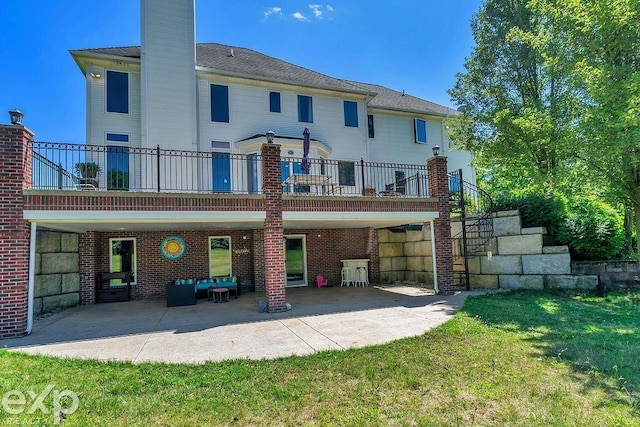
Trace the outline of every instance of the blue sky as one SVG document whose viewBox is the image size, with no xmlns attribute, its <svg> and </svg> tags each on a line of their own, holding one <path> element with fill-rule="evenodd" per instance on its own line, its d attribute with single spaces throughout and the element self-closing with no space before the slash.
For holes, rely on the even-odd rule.
<svg viewBox="0 0 640 427">
<path fill-rule="evenodd" d="M 447 91 L 454 83 L 456 73 L 463 70 L 464 58 L 470 54 L 473 42 L 469 25 L 471 17 L 480 8 L 481 0 L 402 0 L 386 1 L 338 0 L 325 3 L 293 0 L 260 1 L 256 0 L 196 0 L 196 38 L 198 42 L 214 42 L 249 48 L 336 77 L 383 85 L 444 105 L 451 106 Z M 105 0 L 98 2 L 74 0 L 1 0 L 0 5 L 0 43 L 3 61 L 0 65 L 0 123 L 9 123 L 7 111 L 17 106 L 25 115 L 24 124 L 36 133 L 37 141 L 85 142 L 85 80 L 67 50 L 72 49 L 136 45 L 140 43 L 139 0 Z"/>
</svg>

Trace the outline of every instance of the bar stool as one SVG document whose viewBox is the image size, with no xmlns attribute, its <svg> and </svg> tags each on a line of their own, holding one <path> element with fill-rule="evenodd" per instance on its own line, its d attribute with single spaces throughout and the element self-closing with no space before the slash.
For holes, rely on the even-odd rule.
<svg viewBox="0 0 640 427">
<path fill-rule="evenodd" d="M 357 286 L 368 286 L 369 284 L 367 274 L 367 269 L 363 267 L 357 267 L 355 273 L 355 278 L 354 285 Z"/>
<path fill-rule="evenodd" d="M 353 277 L 353 269 L 350 267 L 343 267 L 341 271 L 341 286 L 349 286 L 354 282 Z"/>
</svg>

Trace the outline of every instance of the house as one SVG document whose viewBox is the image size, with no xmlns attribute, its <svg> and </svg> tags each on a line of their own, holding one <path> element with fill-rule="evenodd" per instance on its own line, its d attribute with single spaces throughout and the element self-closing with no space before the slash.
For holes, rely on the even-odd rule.
<svg viewBox="0 0 640 427">
<path fill-rule="evenodd" d="M 380 280 L 376 229 L 425 222 L 435 237 L 433 263 L 434 285 L 445 293 L 451 289 L 451 240 L 447 170 L 462 169 L 466 180 L 475 180 L 469 152 L 450 151 L 443 120 L 456 114 L 454 110 L 381 86 L 331 77 L 248 49 L 217 44 L 195 44 L 194 0 L 141 0 L 141 46 L 71 50 L 71 54 L 86 78 L 87 126 L 86 145 L 37 143 L 30 131 L 18 124 L 0 128 L 0 138 L 20 144 L 5 144 L 3 156 L 15 158 L 21 168 L 2 183 L 21 190 L 11 196 L 18 207 L 12 212 L 21 274 L 17 280 L 28 280 L 31 291 L 19 285 L 8 297 L 18 305 L 0 310 L 0 337 L 17 333 L 32 308 L 36 229 L 57 230 L 78 234 L 80 303 L 95 303 L 97 272 L 133 271 L 133 298 L 164 297 L 167 283 L 178 278 L 236 275 L 242 291 L 264 292 L 270 312 L 285 308 L 286 287 L 311 285 L 319 273 L 338 284 L 344 259 L 366 259 L 370 281 Z"/>
</svg>

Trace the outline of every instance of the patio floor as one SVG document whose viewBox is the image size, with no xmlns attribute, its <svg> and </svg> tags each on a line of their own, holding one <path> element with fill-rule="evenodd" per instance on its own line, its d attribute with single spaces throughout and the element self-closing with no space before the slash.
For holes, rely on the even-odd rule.
<svg viewBox="0 0 640 427">
<path fill-rule="evenodd" d="M 343 349 L 386 343 L 401 338 L 419 335 L 451 318 L 462 306 L 467 296 L 475 292 L 464 292 L 449 296 L 437 296 L 424 288 L 405 286 L 372 286 L 366 287 L 296 288 L 287 290 L 287 301 L 293 306 L 290 311 L 272 314 L 258 312 L 258 301 L 265 298 L 263 293 L 246 293 L 226 303 L 214 303 L 200 298 L 195 306 L 167 307 L 165 299 L 145 300 L 91 305 L 76 307 L 35 322 L 31 336 L 0 342 L 12 351 L 60 357 L 140 362 L 200 363 L 240 358 L 257 359 L 304 355 L 324 350 Z"/>
</svg>

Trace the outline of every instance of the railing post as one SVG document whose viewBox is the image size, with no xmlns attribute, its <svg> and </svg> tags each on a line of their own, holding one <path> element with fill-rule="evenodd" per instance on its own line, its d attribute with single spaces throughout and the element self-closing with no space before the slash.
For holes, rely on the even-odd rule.
<svg viewBox="0 0 640 427">
<path fill-rule="evenodd" d="M 420 179 L 420 174 L 418 170 L 416 173 L 417 195 L 419 197 L 421 196 Z"/>
<path fill-rule="evenodd" d="M 361 170 L 362 194 L 364 197 L 365 193 L 365 187 L 366 189 L 365 181 L 364 162 L 363 158 L 362 157 L 360 162 L 361 164 Z"/>
<path fill-rule="evenodd" d="M 160 162 L 161 164 L 160 157 L 160 147 L 161 146 L 157 145 L 156 157 L 157 161 L 157 192 L 161 192 L 161 188 L 160 179 L 161 175 L 160 170 Z"/>
<path fill-rule="evenodd" d="M 57 168 L 58 172 L 58 189 L 61 190 L 63 189 L 63 169 L 62 164 L 59 163 Z"/>
<path fill-rule="evenodd" d="M 464 193 L 463 174 L 462 169 L 458 170 L 459 193 L 460 199 L 461 225 L 462 229 L 463 247 L 464 254 L 463 255 L 465 274 L 466 289 L 470 290 L 469 260 L 468 253 L 468 246 L 466 226 L 466 211 Z"/>
</svg>

